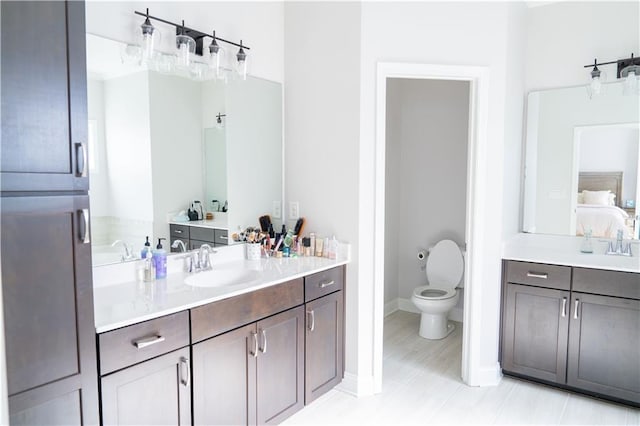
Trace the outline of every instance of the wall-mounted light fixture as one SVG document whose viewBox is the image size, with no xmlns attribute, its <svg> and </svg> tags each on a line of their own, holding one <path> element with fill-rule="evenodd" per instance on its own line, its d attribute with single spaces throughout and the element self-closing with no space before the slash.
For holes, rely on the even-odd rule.
<svg viewBox="0 0 640 426">
<path fill-rule="evenodd" d="M 225 126 L 224 125 L 222 118 L 227 116 L 224 114 L 218 113 L 216 117 L 216 128 L 221 129 Z"/>
<path fill-rule="evenodd" d="M 617 64 L 617 70 L 616 75 L 617 79 L 624 79 L 623 88 L 624 95 L 635 95 L 639 94 L 640 64 L 640 59 L 631 54 L 630 58 L 607 62 L 602 62 L 598 63 L 596 58 L 593 64 L 585 65 L 584 68 L 592 68 L 587 89 L 590 98 L 598 96 L 603 93 L 603 88 L 602 83 L 606 82 L 606 74 L 597 67 L 604 65 Z"/>
<path fill-rule="evenodd" d="M 140 28 L 141 33 L 139 37 L 140 53 L 140 62 L 152 68 L 162 72 L 171 72 L 173 63 L 177 64 L 179 68 L 188 70 L 193 77 L 202 78 L 212 77 L 217 78 L 223 77 L 224 53 L 218 42 L 222 42 L 239 48 L 236 57 L 236 64 L 228 64 L 227 68 L 235 70 L 245 80 L 247 73 L 247 55 L 246 50 L 251 50 L 241 40 L 239 44 L 217 36 L 215 31 L 209 34 L 185 26 L 184 20 L 179 24 L 154 16 L 150 16 L 148 7 L 145 13 L 134 11 L 135 14 L 146 18 Z M 175 27 L 176 35 L 176 47 L 177 51 L 174 55 L 157 52 L 160 34 L 151 22 L 152 20 Z M 204 38 L 210 38 L 211 42 L 206 52 L 204 48 Z"/>
</svg>

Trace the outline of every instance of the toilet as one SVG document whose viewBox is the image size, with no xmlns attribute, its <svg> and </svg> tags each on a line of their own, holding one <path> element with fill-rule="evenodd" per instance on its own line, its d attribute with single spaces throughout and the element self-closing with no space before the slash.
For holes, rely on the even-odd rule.
<svg viewBox="0 0 640 426">
<path fill-rule="evenodd" d="M 447 315 L 458 302 L 459 294 L 457 287 L 463 287 L 462 277 L 464 270 L 464 263 L 463 254 L 459 246 L 451 240 L 440 240 L 429 252 L 426 264 L 426 272 L 428 285 L 418 287 L 413 291 L 412 301 L 421 313 L 419 336 L 428 339 L 441 339 L 447 336 L 454 330 L 455 326 L 447 321 Z"/>
</svg>

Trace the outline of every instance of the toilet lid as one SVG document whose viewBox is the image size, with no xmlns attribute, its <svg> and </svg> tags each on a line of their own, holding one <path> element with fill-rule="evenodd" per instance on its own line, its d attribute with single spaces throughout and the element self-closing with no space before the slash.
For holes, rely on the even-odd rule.
<svg viewBox="0 0 640 426">
<path fill-rule="evenodd" d="M 457 244 L 450 240 L 441 240 L 430 250 L 426 265 L 426 271 L 428 282 L 433 285 L 443 288 L 454 288 L 459 284 L 463 274 L 464 266 L 463 256 Z"/>
</svg>

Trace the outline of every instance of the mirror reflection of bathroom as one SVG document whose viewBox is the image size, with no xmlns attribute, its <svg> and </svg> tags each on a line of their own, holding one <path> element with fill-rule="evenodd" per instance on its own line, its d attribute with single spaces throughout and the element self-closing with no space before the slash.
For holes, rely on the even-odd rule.
<svg viewBox="0 0 640 426">
<path fill-rule="evenodd" d="M 583 235 L 590 230 L 593 237 L 616 238 L 617 230 L 622 230 L 624 239 L 638 238 L 639 228 L 636 218 L 638 214 L 636 203 L 638 196 L 638 165 L 640 161 L 640 135 L 638 122 L 622 124 L 576 127 L 574 134 L 574 164 L 578 164 L 578 170 L 574 177 L 572 193 L 577 194 L 575 208 L 571 210 L 571 225 L 575 235 Z"/>
<path fill-rule="evenodd" d="M 467 163 L 469 140 L 470 85 L 469 81 L 400 78 L 391 78 L 387 80 L 386 103 L 385 227 L 384 298 L 385 306 L 384 341 L 394 340 L 394 352 L 400 348 L 407 363 L 413 363 L 461 381 L 461 372 L 465 255 L 467 188 Z M 383 371 L 391 366 L 383 365 Z"/>
</svg>

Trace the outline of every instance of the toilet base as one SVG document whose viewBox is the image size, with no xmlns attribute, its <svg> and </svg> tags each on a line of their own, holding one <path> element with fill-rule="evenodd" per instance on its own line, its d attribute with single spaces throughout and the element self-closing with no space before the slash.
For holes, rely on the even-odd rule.
<svg viewBox="0 0 640 426">
<path fill-rule="evenodd" d="M 454 331 L 455 327 L 453 323 L 448 322 L 446 314 L 435 314 L 422 313 L 421 316 L 419 335 L 425 339 L 436 340 L 442 339 L 446 337 Z"/>
</svg>

